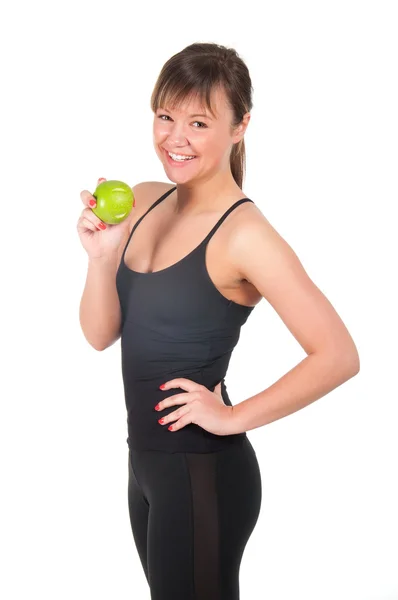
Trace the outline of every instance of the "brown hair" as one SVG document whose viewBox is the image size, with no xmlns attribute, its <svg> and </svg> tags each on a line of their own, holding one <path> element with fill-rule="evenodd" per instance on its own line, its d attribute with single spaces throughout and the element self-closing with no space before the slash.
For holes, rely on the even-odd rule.
<svg viewBox="0 0 398 600">
<path fill-rule="evenodd" d="M 151 108 L 155 114 L 157 108 L 169 105 L 176 108 L 191 94 L 197 96 L 201 102 L 203 107 L 207 107 L 214 116 L 210 101 L 211 92 L 219 87 L 224 89 L 229 105 L 233 113 L 232 129 L 242 121 L 244 114 L 251 111 L 253 105 L 252 100 L 252 85 L 248 69 L 246 65 L 235 50 L 215 43 L 193 43 L 170 58 L 163 66 L 156 82 L 151 98 Z M 232 176 L 241 189 L 245 172 L 245 145 L 243 137 L 239 142 L 234 144 L 230 156 L 230 164 Z"/>
</svg>

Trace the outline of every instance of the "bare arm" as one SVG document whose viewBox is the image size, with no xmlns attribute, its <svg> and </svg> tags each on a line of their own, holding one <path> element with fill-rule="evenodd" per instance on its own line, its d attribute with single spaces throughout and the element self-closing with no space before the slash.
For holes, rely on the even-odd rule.
<svg viewBox="0 0 398 600">
<path fill-rule="evenodd" d="M 115 342 L 120 335 L 121 317 L 121 310 L 116 285 L 116 273 L 118 265 L 117 253 L 106 259 L 102 258 L 89 259 L 86 281 L 80 305 L 80 324 L 85 337 L 91 346 L 99 351 L 104 349 Z"/>
<path fill-rule="evenodd" d="M 272 422 L 299 410 L 325 395 L 358 373 L 360 369 L 360 359 L 355 343 L 342 320 L 330 302 L 310 278 L 296 254 L 284 239 L 263 216 L 257 217 L 255 211 L 251 211 L 252 215 L 243 221 L 231 243 L 231 255 L 243 279 L 251 282 L 276 311 L 308 356 L 268 388 L 233 407 L 233 433 L 247 431 Z"/>
<path fill-rule="evenodd" d="M 133 226 L 146 210 L 151 195 L 148 191 L 153 182 L 143 182 L 132 187 L 135 199 L 135 205 L 129 216 L 130 222 L 118 249 L 106 257 L 94 258 L 89 258 L 87 275 L 84 289 L 80 304 L 79 316 L 81 328 L 86 339 L 94 349 L 101 351 L 112 345 L 119 339 L 121 332 L 121 310 L 116 285 L 116 275 L 124 248 Z"/>
</svg>

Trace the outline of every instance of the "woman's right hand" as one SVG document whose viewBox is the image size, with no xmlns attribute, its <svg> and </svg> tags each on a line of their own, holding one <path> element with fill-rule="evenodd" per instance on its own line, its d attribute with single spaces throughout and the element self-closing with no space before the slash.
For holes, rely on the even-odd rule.
<svg viewBox="0 0 398 600">
<path fill-rule="evenodd" d="M 96 201 L 93 195 L 88 190 L 83 190 L 80 194 L 81 199 L 85 207 L 82 211 L 77 223 L 77 229 L 81 242 L 89 257 L 90 258 L 106 258 L 116 254 L 125 235 L 128 230 L 129 218 L 125 218 L 122 222 L 114 225 L 105 224 L 96 216 L 92 210 L 96 206 L 90 207 L 89 201 Z M 106 179 L 100 178 L 97 185 Z"/>
</svg>

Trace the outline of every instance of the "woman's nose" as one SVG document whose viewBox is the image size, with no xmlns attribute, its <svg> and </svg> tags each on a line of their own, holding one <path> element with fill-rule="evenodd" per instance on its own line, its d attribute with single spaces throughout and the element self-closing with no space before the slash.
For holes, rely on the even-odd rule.
<svg viewBox="0 0 398 600">
<path fill-rule="evenodd" d="M 168 133 L 168 137 L 170 144 L 178 146 L 187 144 L 187 132 L 185 129 L 184 124 L 175 122 L 172 123 Z"/>
</svg>

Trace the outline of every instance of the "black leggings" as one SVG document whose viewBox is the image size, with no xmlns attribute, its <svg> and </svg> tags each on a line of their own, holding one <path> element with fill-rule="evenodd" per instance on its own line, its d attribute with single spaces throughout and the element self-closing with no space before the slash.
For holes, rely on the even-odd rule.
<svg viewBox="0 0 398 600">
<path fill-rule="evenodd" d="M 260 510 L 262 493 L 260 471 L 255 451 L 247 437 L 241 437 L 237 443 L 220 451 L 209 453 L 171 453 L 149 450 L 129 450 L 128 502 L 131 525 L 135 543 L 151 591 L 151 600 L 239 600 L 239 569 L 245 546 L 256 524 Z"/>
</svg>

